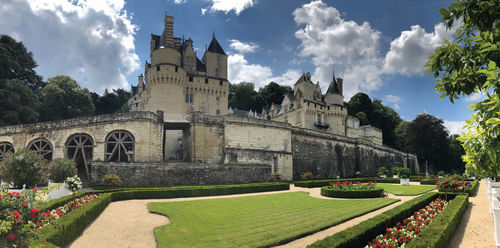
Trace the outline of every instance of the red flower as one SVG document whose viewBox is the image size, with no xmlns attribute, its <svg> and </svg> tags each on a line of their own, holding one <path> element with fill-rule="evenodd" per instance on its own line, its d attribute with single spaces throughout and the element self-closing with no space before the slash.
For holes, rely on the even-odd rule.
<svg viewBox="0 0 500 248">
<path fill-rule="evenodd" d="M 15 240 L 17 237 L 17 233 L 15 232 L 11 232 L 13 233 L 10 233 L 7 235 L 7 239 L 11 241 Z"/>
<path fill-rule="evenodd" d="M 37 188 L 32 189 L 36 192 L 38 192 Z"/>
<path fill-rule="evenodd" d="M 17 211 L 14 211 L 14 213 L 13 211 L 11 215 L 16 216 L 16 220 L 17 219 L 22 215 Z"/>
<path fill-rule="evenodd" d="M 39 210 L 34 208 L 32 209 L 31 209 L 30 213 L 33 218 L 38 218 L 39 214 Z"/>
</svg>

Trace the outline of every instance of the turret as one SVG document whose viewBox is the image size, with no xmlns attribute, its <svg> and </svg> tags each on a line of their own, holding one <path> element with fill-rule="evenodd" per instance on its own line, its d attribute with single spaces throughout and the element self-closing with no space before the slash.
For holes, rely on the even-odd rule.
<svg viewBox="0 0 500 248">
<path fill-rule="evenodd" d="M 144 79 L 143 81 L 143 76 L 142 74 L 138 76 L 138 93 L 140 94 L 145 88 Z"/>
<path fill-rule="evenodd" d="M 213 35 L 211 42 L 202 59 L 202 60 L 206 67 L 206 72 L 207 76 L 215 77 L 222 79 L 227 79 L 227 56 L 215 37 L 215 35 Z"/>
<path fill-rule="evenodd" d="M 193 48 L 192 44 L 193 44 L 192 40 L 189 38 L 183 45 L 183 65 L 186 72 L 190 73 L 194 73 L 196 70 L 196 55 Z"/>
<path fill-rule="evenodd" d="M 339 78 L 340 82 L 340 86 L 333 72 L 332 80 L 325 95 L 325 102 L 329 105 L 343 105 L 342 85 L 343 81 L 341 78 Z"/>
</svg>

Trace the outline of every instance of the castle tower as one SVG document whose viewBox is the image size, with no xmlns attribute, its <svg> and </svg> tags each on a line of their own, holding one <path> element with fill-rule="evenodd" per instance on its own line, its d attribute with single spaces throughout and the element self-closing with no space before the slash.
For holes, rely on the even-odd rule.
<svg viewBox="0 0 500 248">
<path fill-rule="evenodd" d="M 173 31 L 174 17 L 170 16 L 165 16 L 164 23 L 164 30 L 161 37 L 161 45 L 162 45 L 166 47 L 174 47 L 174 40 Z"/>
<path fill-rule="evenodd" d="M 338 105 L 343 106 L 343 102 L 342 87 L 343 80 L 341 78 L 337 79 L 336 80 L 335 76 L 333 71 L 332 81 L 331 81 L 325 96 L 325 102 L 329 105 Z"/>
<path fill-rule="evenodd" d="M 210 44 L 202 59 L 203 62 L 206 66 L 206 72 L 207 76 L 216 78 L 221 79 L 227 79 L 227 56 L 224 51 L 215 37 L 214 33 Z"/>
</svg>

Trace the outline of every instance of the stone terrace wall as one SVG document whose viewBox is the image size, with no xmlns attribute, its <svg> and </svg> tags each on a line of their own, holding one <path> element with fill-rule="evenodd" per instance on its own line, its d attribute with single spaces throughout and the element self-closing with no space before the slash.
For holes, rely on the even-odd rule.
<svg viewBox="0 0 500 248">
<path fill-rule="evenodd" d="M 225 184 L 263 182 L 268 181 L 271 170 L 271 165 L 255 164 L 225 164 L 221 165 L 211 164 L 189 163 L 116 163 L 92 162 L 92 184 L 100 184 L 101 179 L 105 174 L 114 173 L 122 177 L 125 186 L 161 186 L 184 185 Z"/>
<path fill-rule="evenodd" d="M 299 128 L 293 127 L 292 132 L 293 177 L 296 181 L 305 172 L 311 172 L 315 178 L 353 177 L 356 171 L 360 171 L 363 176 L 375 176 L 380 166 L 386 166 L 389 170 L 393 167 L 407 167 L 411 168 L 414 174 L 419 172 L 418 164 L 416 156 L 383 146 L 356 139 Z"/>
</svg>

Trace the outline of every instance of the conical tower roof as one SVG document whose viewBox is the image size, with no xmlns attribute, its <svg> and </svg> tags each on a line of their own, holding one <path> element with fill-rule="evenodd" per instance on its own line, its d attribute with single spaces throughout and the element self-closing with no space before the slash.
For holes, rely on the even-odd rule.
<svg viewBox="0 0 500 248">
<path fill-rule="evenodd" d="M 210 44 L 207 50 L 208 51 L 215 53 L 226 55 L 224 51 L 218 41 L 216 40 L 215 35 L 214 33 Z"/>
<path fill-rule="evenodd" d="M 333 72 L 332 81 L 331 81 L 326 94 L 341 94 L 338 88 L 337 82 L 335 77 L 334 70 Z"/>
</svg>

